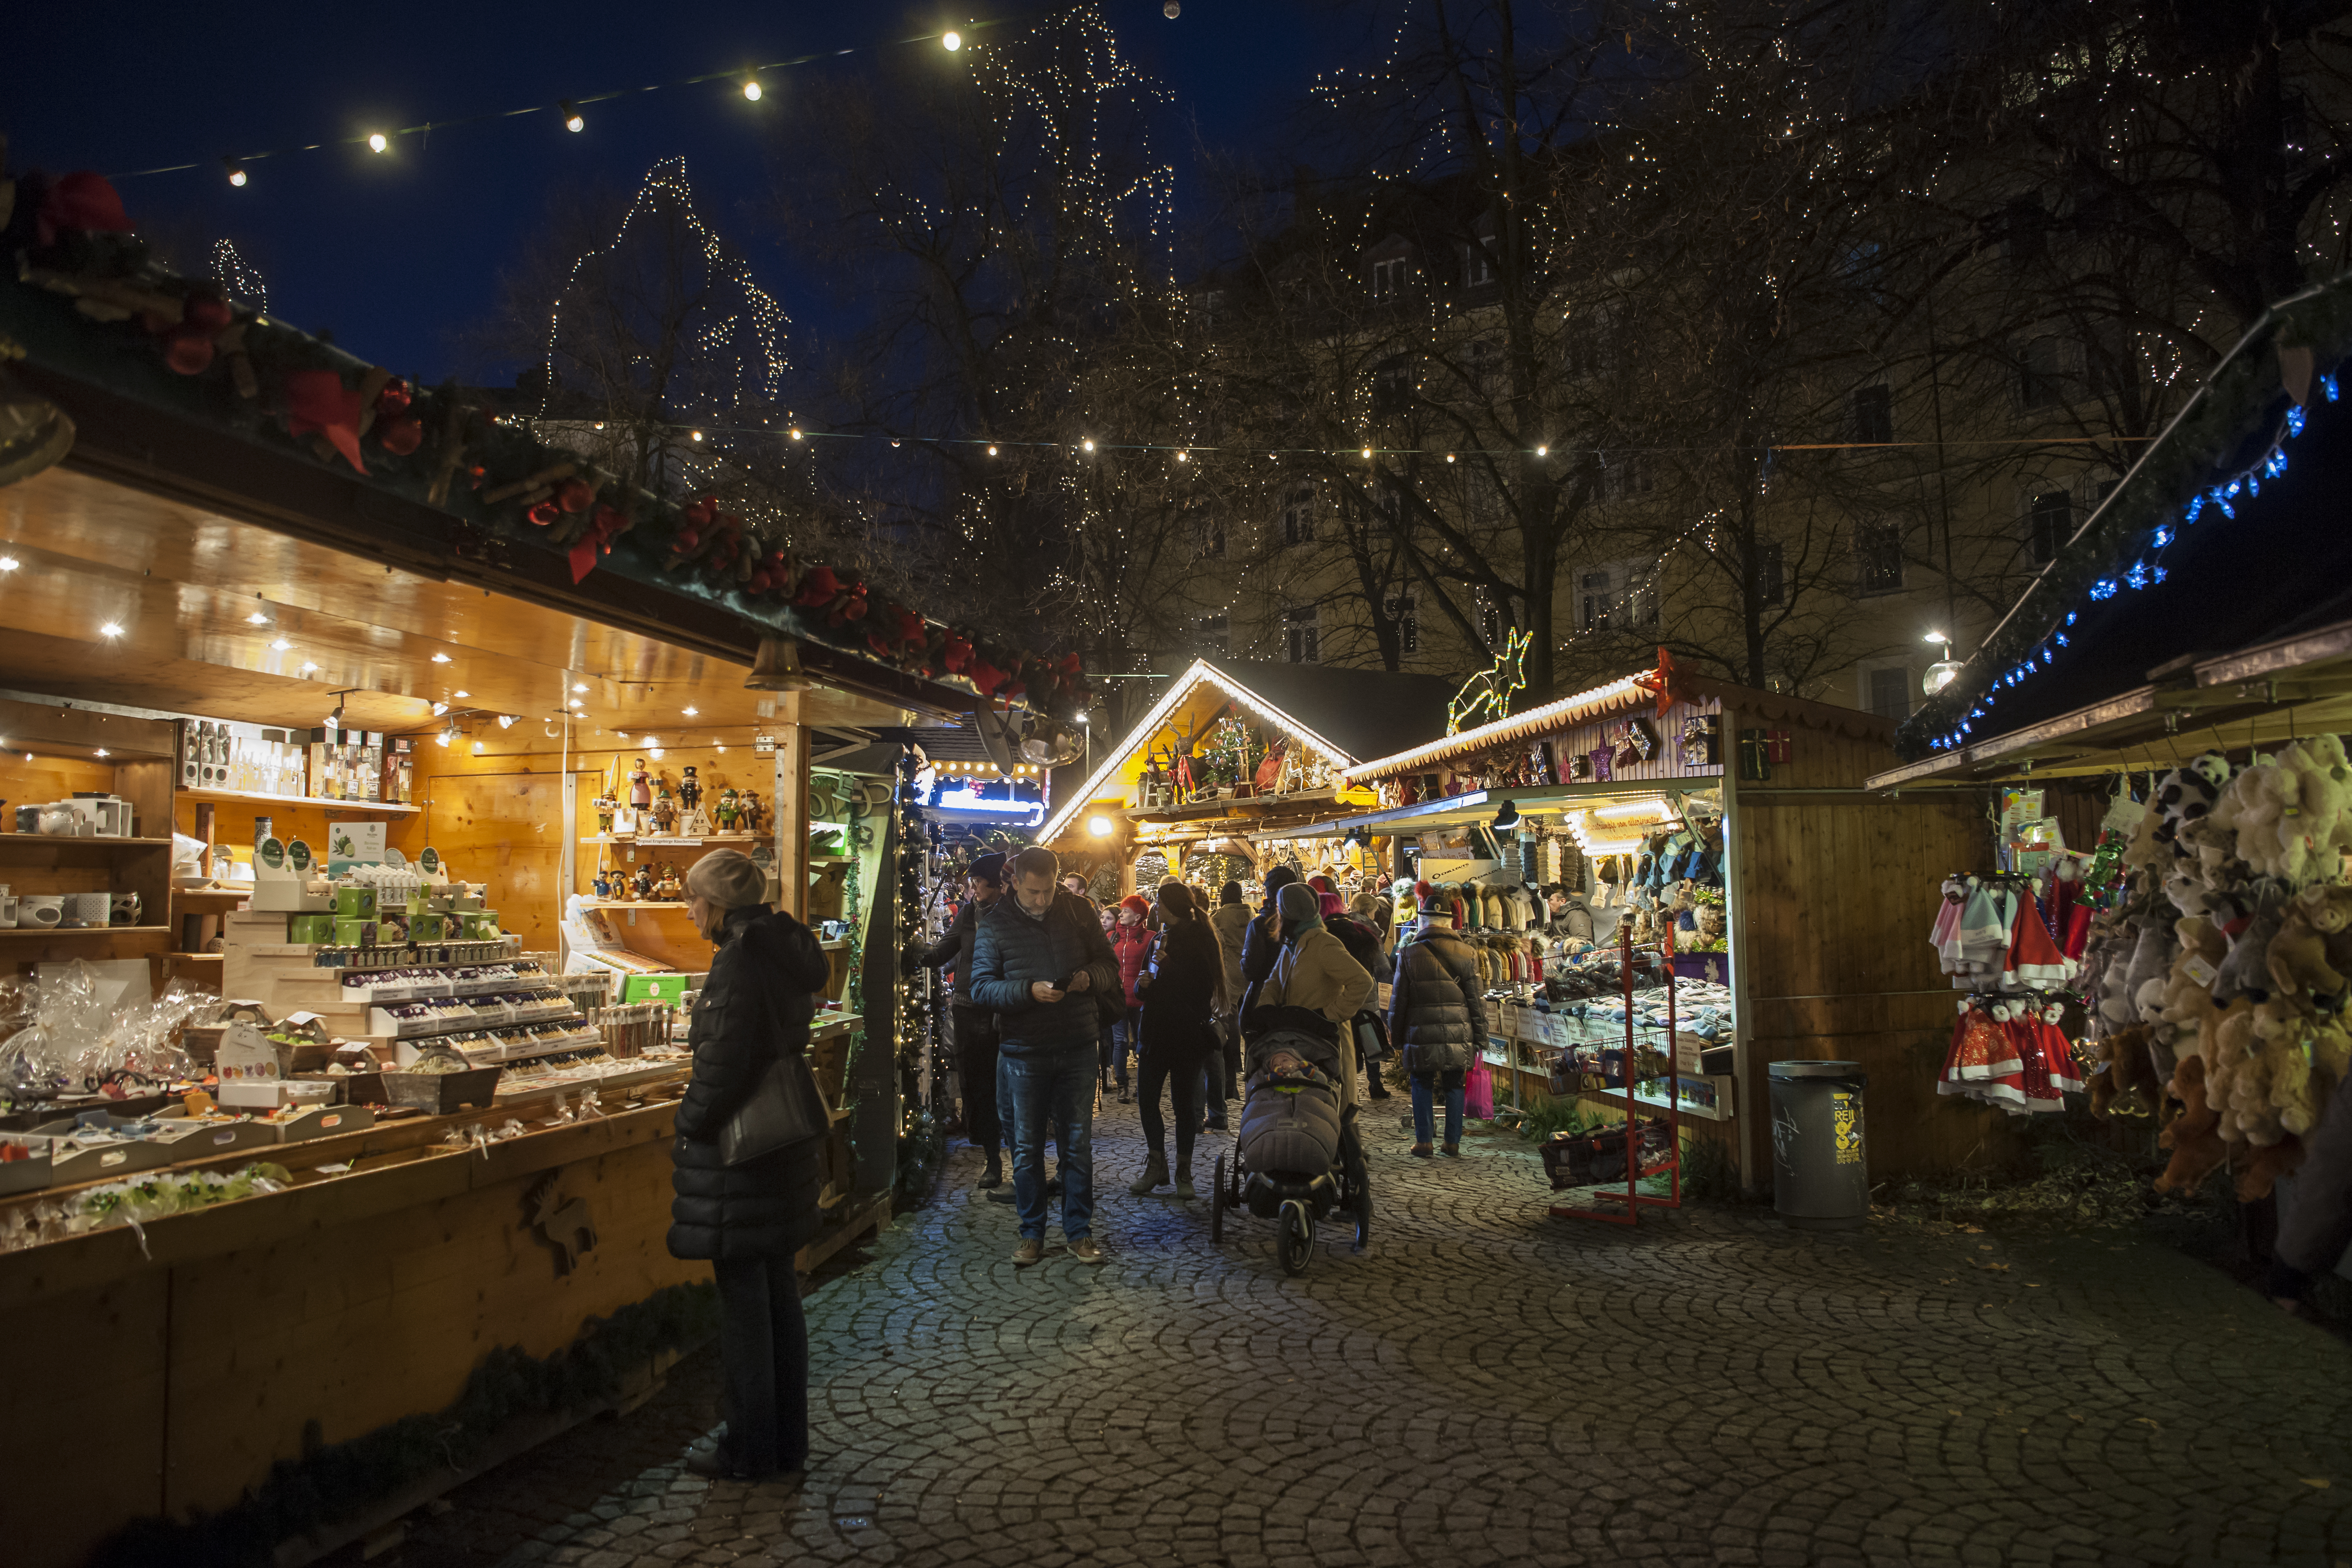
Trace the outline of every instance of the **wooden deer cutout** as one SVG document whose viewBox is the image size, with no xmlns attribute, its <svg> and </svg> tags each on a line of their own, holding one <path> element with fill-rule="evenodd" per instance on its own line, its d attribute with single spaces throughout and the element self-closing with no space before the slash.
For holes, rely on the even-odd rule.
<svg viewBox="0 0 2352 1568">
<path fill-rule="evenodd" d="M 560 1173 L 551 1173 L 530 1190 L 527 1200 L 532 1209 L 530 1223 L 541 1229 L 545 1239 L 558 1249 L 562 1256 L 561 1271 L 567 1274 L 575 1270 L 580 1256 L 596 1246 L 597 1238 L 586 1202 L 581 1197 L 563 1202 L 558 1190 Z"/>
</svg>

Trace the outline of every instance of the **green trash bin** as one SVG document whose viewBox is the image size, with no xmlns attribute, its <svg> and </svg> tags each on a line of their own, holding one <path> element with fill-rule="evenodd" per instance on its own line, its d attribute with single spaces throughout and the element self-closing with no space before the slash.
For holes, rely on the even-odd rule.
<svg viewBox="0 0 2352 1568">
<path fill-rule="evenodd" d="M 1864 1093 L 1868 1080 L 1854 1061 L 1791 1061 L 1769 1064 L 1775 1208 L 1783 1222 L 1795 1228 L 1829 1229 L 1860 1228 L 1867 1218 L 1869 1191 L 1864 1144 Z"/>
</svg>

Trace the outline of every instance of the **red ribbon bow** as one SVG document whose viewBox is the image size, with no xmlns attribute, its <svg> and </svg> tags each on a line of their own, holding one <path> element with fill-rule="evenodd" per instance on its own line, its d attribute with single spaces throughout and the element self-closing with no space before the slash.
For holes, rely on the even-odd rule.
<svg viewBox="0 0 2352 1568">
<path fill-rule="evenodd" d="M 359 426 L 362 412 L 362 397 L 357 390 L 345 387 L 339 373 L 330 370 L 290 371 L 285 377 L 288 431 L 297 438 L 317 431 L 360 473 L 366 474 L 359 444 Z"/>
<path fill-rule="evenodd" d="M 609 554 L 614 541 L 633 525 L 625 514 L 609 506 L 599 506 L 588 528 L 570 549 L 569 559 L 575 585 L 593 570 L 600 554 Z"/>
</svg>

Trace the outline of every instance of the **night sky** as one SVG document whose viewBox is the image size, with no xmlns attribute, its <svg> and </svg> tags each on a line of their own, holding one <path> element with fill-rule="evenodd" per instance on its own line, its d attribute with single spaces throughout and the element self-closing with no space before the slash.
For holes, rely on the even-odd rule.
<svg viewBox="0 0 2352 1568">
<path fill-rule="evenodd" d="M 227 236 L 265 276 L 270 311 L 374 361 L 427 381 L 487 367 L 462 364 L 458 329 L 492 311 L 498 279 L 559 185 L 597 179 L 627 192 L 659 158 L 683 153 L 706 215 L 749 251 L 756 275 L 795 319 L 795 360 L 834 322 L 786 243 L 751 216 L 765 184 L 764 141 L 734 83 L 662 90 L 587 109 L 586 131 L 572 135 L 552 111 L 401 139 L 391 156 L 340 147 L 254 162 L 245 189 L 228 185 L 221 156 L 517 107 L 828 49 L 923 47 L 887 42 L 962 20 L 1029 12 L 1018 0 L 999 8 L 827 3 L 520 5 L 477 2 L 356 8 L 251 4 L 222 12 L 157 5 L 19 7 L 0 67 L 0 117 L 13 169 L 128 171 L 198 161 L 203 168 L 117 181 L 131 218 L 189 271 L 208 272 L 211 241 Z M 1185 0 L 1181 19 L 1163 18 L 1160 0 L 1106 0 L 1122 50 L 1173 91 L 1154 141 L 1178 171 L 1180 198 L 1197 189 L 1194 139 L 1282 162 L 1288 116 L 1315 77 L 1362 46 L 1363 34 L 1307 0 Z M 855 54 L 795 70 L 869 73 L 870 63 Z M 791 91 L 789 71 L 764 78 L 770 93 Z"/>
</svg>

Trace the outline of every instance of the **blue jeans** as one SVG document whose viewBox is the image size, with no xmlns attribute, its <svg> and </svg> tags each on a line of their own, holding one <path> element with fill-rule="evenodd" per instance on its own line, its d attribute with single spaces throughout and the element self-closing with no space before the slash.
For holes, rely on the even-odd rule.
<svg viewBox="0 0 2352 1568">
<path fill-rule="evenodd" d="M 1044 1154 L 1049 1121 L 1059 1127 L 1059 1174 L 1064 1183 L 1062 1224 L 1066 1240 L 1075 1242 L 1091 1234 L 1091 1133 L 1097 1079 L 1093 1051 L 1083 1049 L 1040 1057 L 999 1054 L 999 1073 L 1003 1100 L 1009 1103 L 1014 1197 L 1023 1238 L 1043 1240 L 1048 1217 Z"/>
<path fill-rule="evenodd" d="M 1434 1120 L 1433 1093 L 1443 1093 L 1445 1101 L 1445 1144 L 1458 1146 L 1462 1138 L 1466 1073 L 1460 1070 L 1439 1072 L 1413 1072 L 1409 1075 L 1416 1142 L 1424 1145 L 1433 1143 Z"/>
<path fill-rule="evenodd" d="M 1138 1019 L 1132 1014 L 1113 1023 L 1111 1027 L 1111 1061 L 1116 1087 L 1124 1092 L 1129 1085 L 1129 1058 L 1132 1053 L 1137 1059 L 1139 1071 L 1140 1059 Z"/>
</svg>

